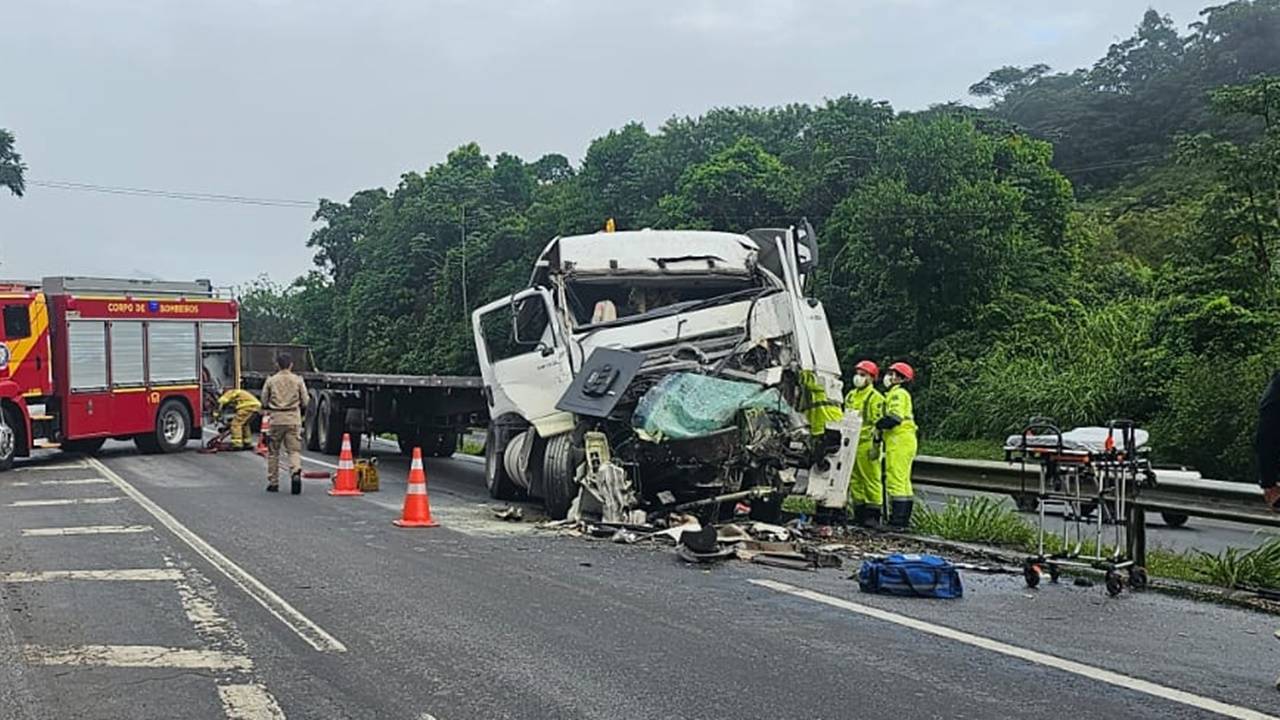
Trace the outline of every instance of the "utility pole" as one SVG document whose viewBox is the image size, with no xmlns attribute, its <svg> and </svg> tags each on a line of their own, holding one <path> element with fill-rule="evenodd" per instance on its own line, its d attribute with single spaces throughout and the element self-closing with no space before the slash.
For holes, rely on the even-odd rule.
<svg viewBox="0 0 1280 720">
<path fill-rule="evenodd" d="M 462 259 L 461 263 L 462 271 L 462 303 L 464 319 L 469 316 L 469 307 L 467 295 L 467 244 L 465 203 L 461 209 L 461 231 Z"/>
</svg>

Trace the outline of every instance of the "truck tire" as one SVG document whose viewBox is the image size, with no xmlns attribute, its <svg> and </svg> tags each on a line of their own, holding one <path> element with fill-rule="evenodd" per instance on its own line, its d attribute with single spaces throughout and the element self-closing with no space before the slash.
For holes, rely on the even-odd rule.
<svg viewBox="0 0 1280 720">
<path fill-rule="evenodd" d="M 16 412 L 8 406 L 2 406 L 0 410 L 0 436 L 0 471 L 8 470 L 12 467 L 16 456 L 20 434 L 21 420 Z"/>
<path fill-rule="evenodd" d="M 156 416 L 154 433 L 135 436 L 135 444 L 139 451 L 147 454 L 166 453 L 173 453 L 185 448 L 190 435 L 191 423 L 190 415 L 185 406 L 179 401 L 171 398 L 161 404 Z"/>
<path fill-rule="evenodd" d="M 1181 513 L 1171 512 L 1161 512 L 1162 519 L 1169 528 L 1181 528 L 1189 521 L 1189 515 Z"/>
<path fill-rule="evenodd" d="M 315 452 L 321 450 L 321 438 L 317 423 L 319 403 L 319 394 L 311 390 L 309 394 L 309 400 L 304 427 L 304 442 L 307 450 Z"/>
<path fill-rule="evenodd" d="M 325 392 L 320 395 L 319 405 L 317 409 L 317 427 L 322 453 L 329 455 L 338 455 L 341 449 L 343 422 L 341 410 L 330 393 Z"/>
<path fill-rule="evenodd" d="M 431 448 L 429 454 L 434 457 L 443 458 L 448 458 L 453 456 L 456 450 L 458 442 L 458 434 L 455 432 L 445 432 L 443 433 L 436 433 L 428 436 L 429 441 L 425 444 Z"/>
<path fill-rule="evenodd" d="M 504 500 L 512 500 L 517 496 L 518 492 L 516 487 L 506 472 L 503 462 L 503 453 L 505 449 L 505 444 L 500 432 L 491 424 L 487 430 L 485 448 L 485 475 L 487 488 L 490 496 L 495 499 Z"/>
<path fill-rule="evenodd" d="M 106 438 L 93 438 L 89 439 L 81 439 L 65 441 L 61 443 L 61 450 L 65 452 L 80 453 L 90 455 L 94 454 L 102 448 L 105 442 Z"/>
<path fill-rule="evenodd" d="M 547 441 L 543 469 L 544 504 L 551 518 L 555 520 L 560 520 L 566 518 L 578 491 L 575 474 L 577 467 L 575 448 L 573 442 L 573 433 L 569 432 L 553 437 Z"/>
</svg>

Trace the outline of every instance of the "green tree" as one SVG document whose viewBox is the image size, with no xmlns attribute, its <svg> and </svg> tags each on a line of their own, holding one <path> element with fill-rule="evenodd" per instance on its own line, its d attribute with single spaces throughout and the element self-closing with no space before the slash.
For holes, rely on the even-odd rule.
<svg viewBox="0 0 1280 720">
<path fill-rule="evenodd" d="M 791 171 L 779 159 L 765 151 L 760 142 L 745 136 L 731 146 L 717 153 L 705 162 L 689 167 L 679 180 L 675 194 L 665 196 L 658 202 L 666 226 L 700 227 L 731 231 L 786 224 L 798 196 L 799 187 Z"/>
<path fill-rule="evenodd" d="M 15 138 L 11 131 L 0 128 L 0 186 L 7 187 L 12 194 L 18 197 L 23 197 L 25 190 L 25 174 L 27 167 L 22 161 L 22 157 L 14 150 Z"/>
</svg>

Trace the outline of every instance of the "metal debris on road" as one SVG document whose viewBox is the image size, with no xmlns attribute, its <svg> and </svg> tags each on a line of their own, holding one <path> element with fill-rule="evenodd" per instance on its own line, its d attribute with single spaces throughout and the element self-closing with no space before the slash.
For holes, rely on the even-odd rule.
<svg viewBox="0 0 1280 720">
<path fill-rule="evenodd" d="M 520 507 L 514 506 L 507 506 L 503 508 L 493 510 L 493 514 L 496 519 L 512 522 L 519 522 L 523 520 L 524 516 L 523 511 Z"/>
</svg>

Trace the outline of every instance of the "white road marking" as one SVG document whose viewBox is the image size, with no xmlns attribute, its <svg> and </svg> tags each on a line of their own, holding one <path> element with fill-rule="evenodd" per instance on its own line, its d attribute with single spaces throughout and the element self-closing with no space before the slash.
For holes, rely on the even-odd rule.
<svg viewBox="0 0 1280 720">
<path fill-rule="evenodd" d="M 71 498 L 28 500 L 15 501 L 9 504 L 10 507 L 38 507 L 59 506 L 89 504 L 104 504 L 118 502 L 123 498 L 117 497 L 102 497 L 100 498 Z"/>
<path fill-rule="evenodd" d="M 88 467 L 87 463 L 81 462 L 49 465 L 21 466 L 14 468 L 14 472 L 47 471 L 58 471 L 70 469 L 75 469 Z"/>
<path fill-rule="evenodd" d="M 750 579 L 750 583 L 765 588 L 940 637 L 1126 689 L 1240 720 L 1280 720 L 1275 717 L 1249 708 L 1233 705 L 1096 667 L 1011 645 L 984 637 L 946 627 L 784 583 L 761 579 Z"/>
<path fill-rule="evenodd" d="M 295 608 L 247 571 L 237 565 L 112 470 L 98 460 L 90 458 L 89 462 L 105 477 L 112 481 L 119 489 L 144 508 L 157 520 L 278 619 L 316 650 L 324 652 L 346 652 L 346 646 Z"/>
<path fill-rule="evenodd" d="M 49 537 L 72 536 L 103 534 L 125 534 L 144 533 L 152 530 L 151 526 L 145 525 L 100 525 L 92 526 L 53 527 L 43 528 L 29 528 L 20 530 L 23 537 Z"/>
<path fill-rule="evenodd" d="M 0 573 L 0 582 L 11 583 L 44 582 L 63 580 L 139 581 L 173 581 L 181 578 L 181 573 L 175 569 L 167 568 L 145 569 L 82 570 L 20 571 Z"/>
<path fill-rule="evenodd" d="M 101 484 L 107 484 L 110 482 L 103 478 L 84 478 L 82 479 L 48 480 L 36 481 L 21 481 L 10 483 L 11 487 L 26 487 L 34 485 L 48 486 L 53 485 L 78 485 Z"/>
<path fill-rule="evenodd" d="M 245 656 L 217 651 L 140 645 L 88 645 L 61 649 L 29 645 L 23 648 L 24 659 L 30 664 L 37 665 L 90 666 L 132 668 L 169 668 L 248 671 L 252 669 L 252 660 Z"/>
<path fill-rule="evenodd" d="M 269 692 L 260 684 L 253 683 L 249 684 L 219 685 L 217 689 L 228 720 L 284 720 L 285 715 Z"/>
<path fill-rule="evenodd" d="M 189 578 L 183 573 L 176 583 L 184 613 L 200 635 L 209 640 L 220 642 L 230 641 L 238 647 L 243 647 L 243 643 L 232 632 L 228 621 L 217 609 L 212 599 L 200 593 L 194 586 Z"/>
</svg>

